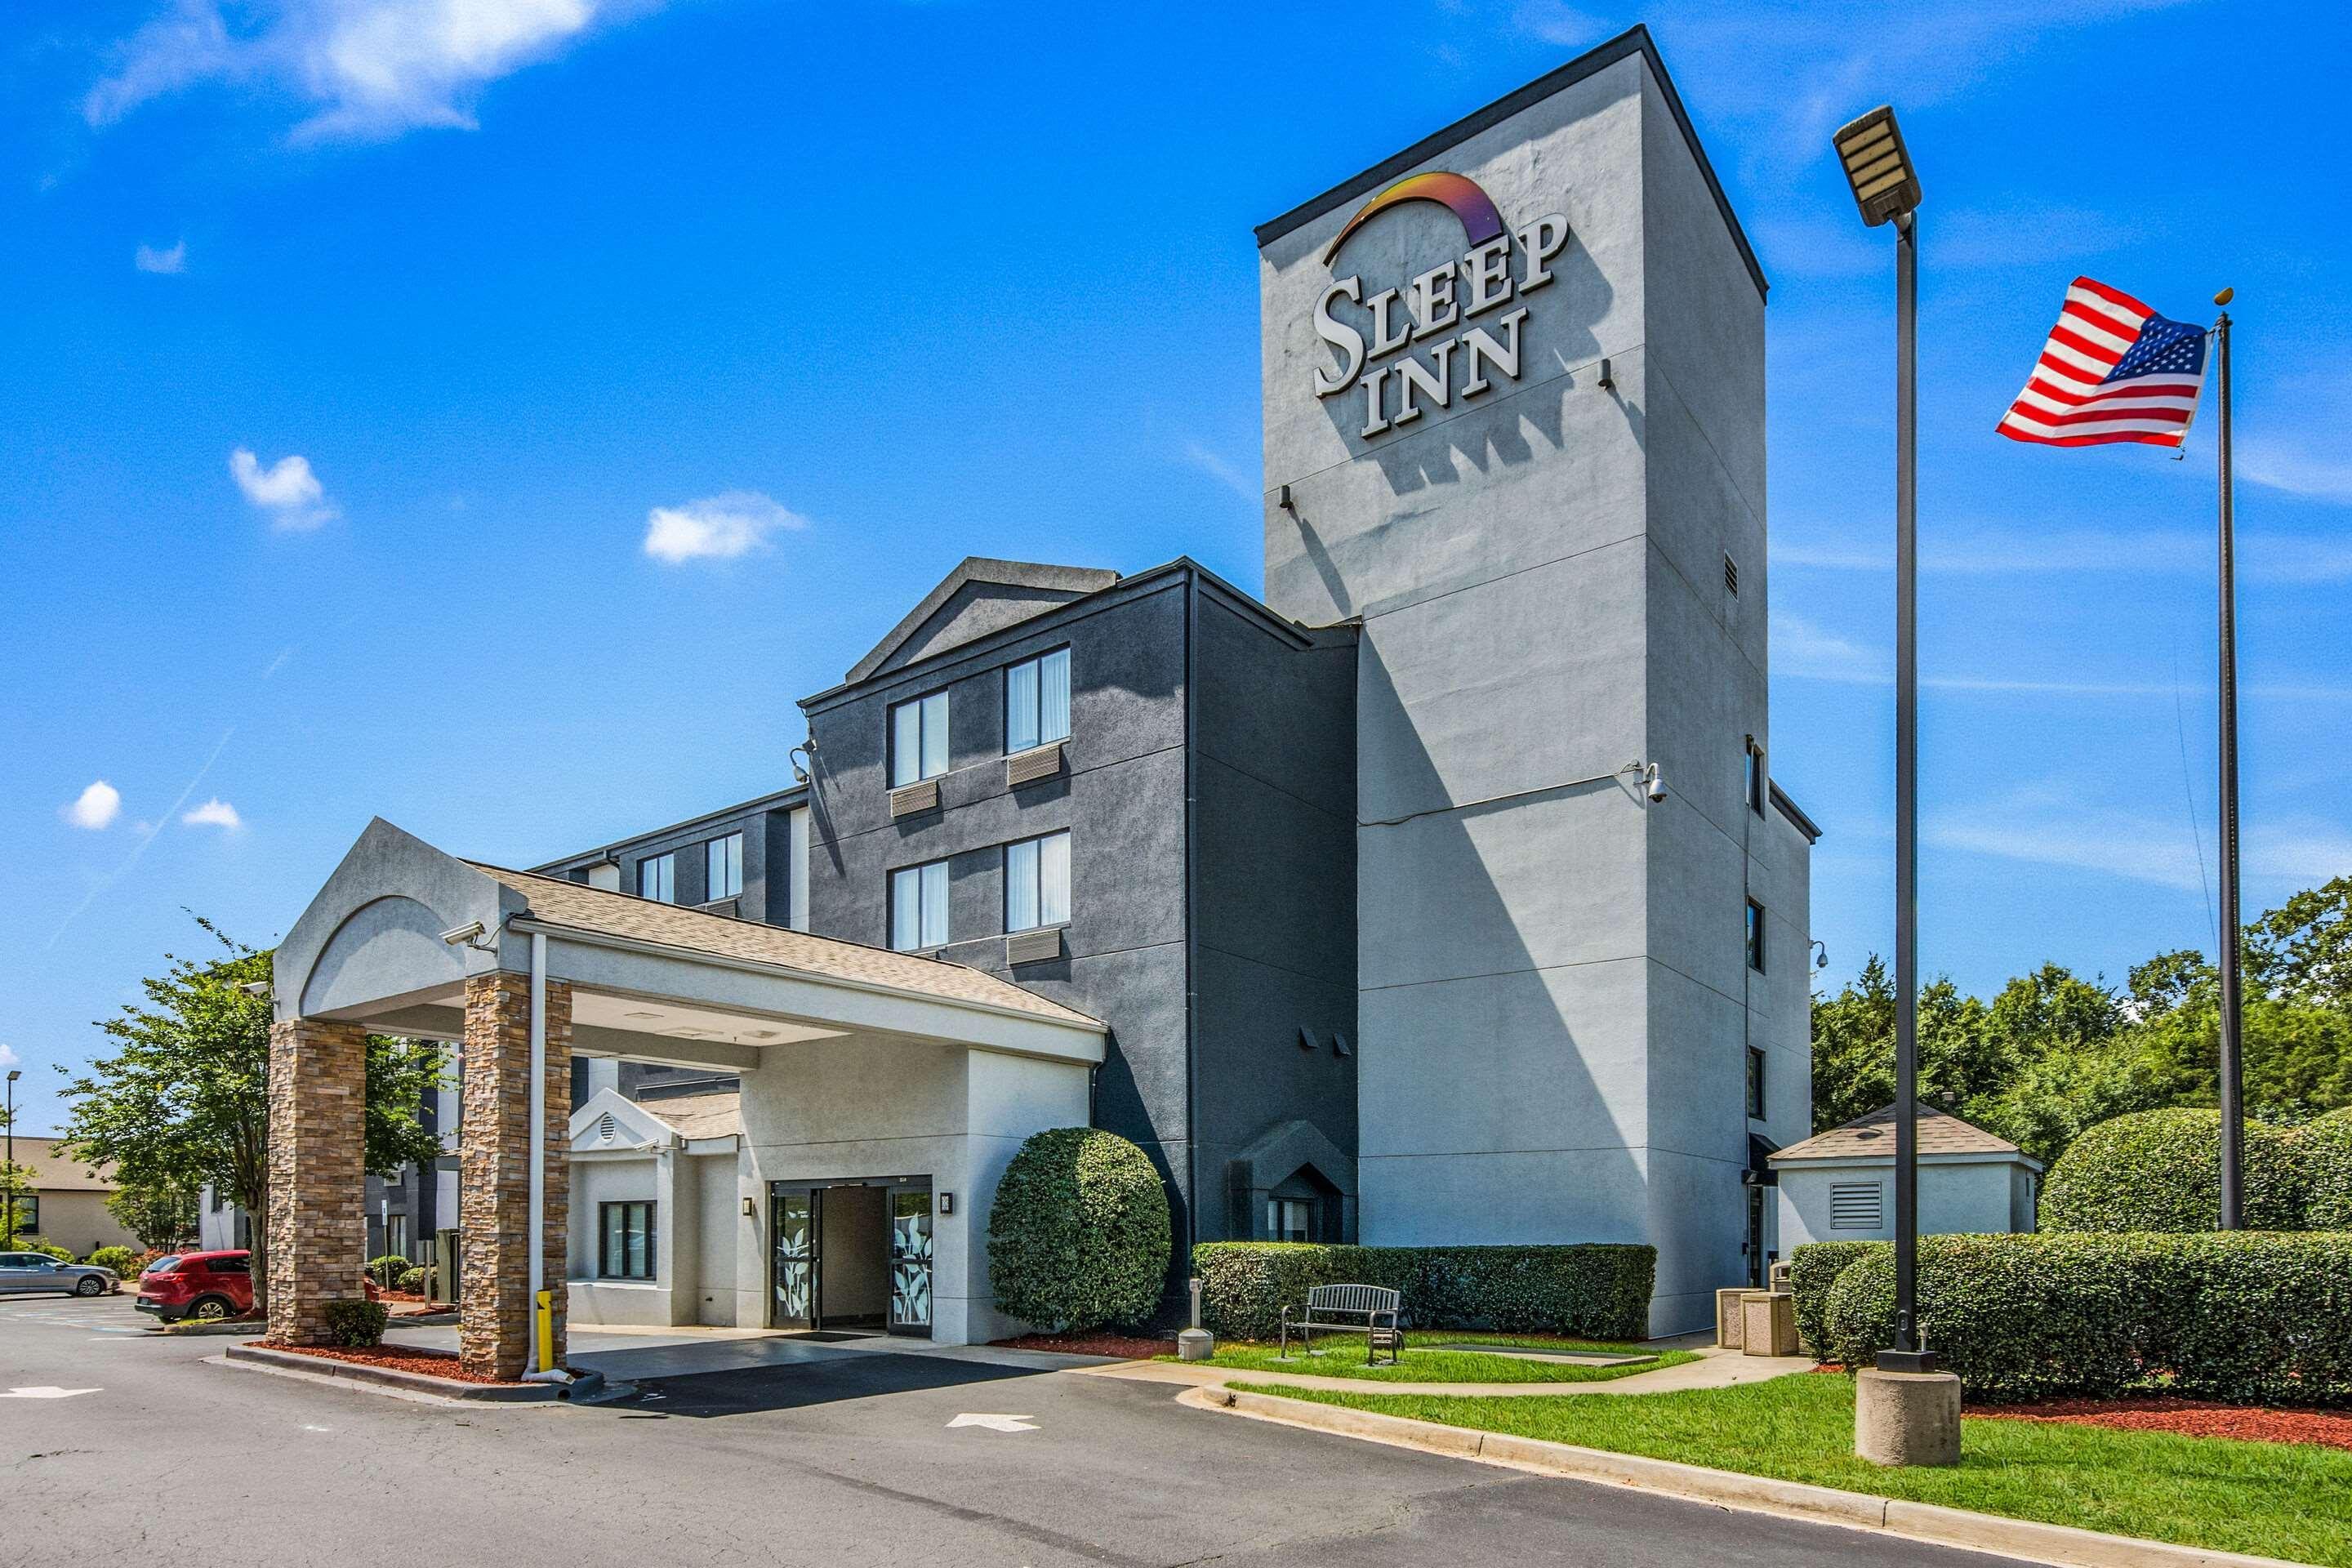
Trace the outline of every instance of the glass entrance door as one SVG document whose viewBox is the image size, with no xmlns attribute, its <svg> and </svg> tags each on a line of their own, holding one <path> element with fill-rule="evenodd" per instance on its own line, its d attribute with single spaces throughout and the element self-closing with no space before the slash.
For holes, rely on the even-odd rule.
<svg viewBox="0 0 2352 1568">
<path fill-rule="evenodd" d="M 777 1183 L 771 1187 L 772 1271 L 771 1328 L 817 1328 L 816 1317 L 821 1261 L 819 1252 L 821 1192 L 805 1186 L 791 1188 Z"/>
<path fill-rule="evenodd" d="M 889 1193 L 890 1238 L 890 1300 L 888 1328 L 891 1332 L 927 1336 L 930 1332 L 933 1244 L 932 1197 L 928 1183 L 920 1186 L 897 1185 Z"/>
</svg>

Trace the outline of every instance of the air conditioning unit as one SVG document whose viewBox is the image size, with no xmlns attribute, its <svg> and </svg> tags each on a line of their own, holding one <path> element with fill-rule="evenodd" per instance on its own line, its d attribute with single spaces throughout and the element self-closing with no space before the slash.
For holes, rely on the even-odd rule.
<svg viewBox="0 0 2352 1568">
<path fill-rule="evenodd" d="M 1063 742 L 1057 741 L 1011 754 L 1005 760 L 1007 787 L 1016 787 L 1058 775 L 1063 770 Z"/>
<path fill-rule="evenodd" d="M 1061 957 L 1063 952 L 1063 929 L 1058 927 L 1010 934 L 1005 939 L 1007 965 L 1016 965 L 1049 961 Z"/>
<path fill-rule="evenodd" d="M 890 816 L 895 819 L 919 813 L 939 810 L 940 803 L 938 779 L 929 779 L 892 790 L 889 795 Z"/>
</svg>

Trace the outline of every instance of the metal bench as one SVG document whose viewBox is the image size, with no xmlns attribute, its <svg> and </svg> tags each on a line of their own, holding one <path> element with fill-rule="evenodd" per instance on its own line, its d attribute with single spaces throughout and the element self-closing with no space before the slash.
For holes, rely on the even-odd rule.
<svg viewBox="0 0 2352 1568">
<path fill-rule="evenodd" d="M 1295 1318 L 1289 1305 L 1282 1307 L 1280 1355 L 1286 1360 L 1288 1335 L 1297 1331 L 1308 1354 L 1314 1354 L 1311 1335 L 1316 1331 L 1363 1332 L 1367 1347 L 1367 1365 L 1378 1364 L 1380 1353 L 1385 1350 L 1389 1365 L 1400 1363 L 1402 1336 L 1400 1323 L 1401 1292 L 1391 1289 L 1358 1284 L 1310 1286 L 1303 1313 Z"/>
</svg>

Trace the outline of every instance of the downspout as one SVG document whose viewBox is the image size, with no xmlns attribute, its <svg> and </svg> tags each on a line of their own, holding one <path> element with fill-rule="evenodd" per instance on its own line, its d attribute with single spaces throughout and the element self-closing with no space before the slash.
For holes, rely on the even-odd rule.
<svg viewBox="0 0 2352 1568">
<path fill-rule="evenodd" d="M 1188 566 L 1185 575 L 1185 606 L 1183 656 L 1183 873 L 1186 1103 L 1185 1110 L 1186 1154 L 1185 1186 L 1186 1245 L 1182 1258 L 1183 1269 L 1189 1276 L 1199 1238 L 1198 1131 L 1199 1051 L 1195 954 L 1199 942 L 1197 899 L 1197 713 L 1200 693 L 1196 665 L 1196 642 L 1200 585 L 1197 574 Z"/>
</svg>

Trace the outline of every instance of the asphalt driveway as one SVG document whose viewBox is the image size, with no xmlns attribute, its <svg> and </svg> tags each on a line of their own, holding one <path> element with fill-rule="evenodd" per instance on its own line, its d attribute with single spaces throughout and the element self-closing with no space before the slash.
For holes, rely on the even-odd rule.
<svg viewBox="0 0 2352 1568">
<path fill-rule="evenodd" d="M 635 1396 L 608 1405 L 451 1408 L 233 1367 L 215 1361 L 223 1341 L 147 1335 L 124 1297 L 93 1301 L 0 1301 L 0 1460 L 14 1518 L 39 1529 L 0 1533 L 0 1565 L 54 1562 L 61 1540 L 91 1559 L 211 1542 L 258 1563 L 474 1563 L 881 1564 L 1238 1564 L 1244 1568 L 1394 1568 L 1394 1564 L 1490 1563 L 1778 1568 L 1896 1563 L 1947 1568 L 2003 1561 L 1306 1433 L 1179 1407 L 1162 1387 L 963 1354 L 908 1354 L 764 1340 L 609 1346 L 606 1354 L 644 1357 Z"/>
</svg>

